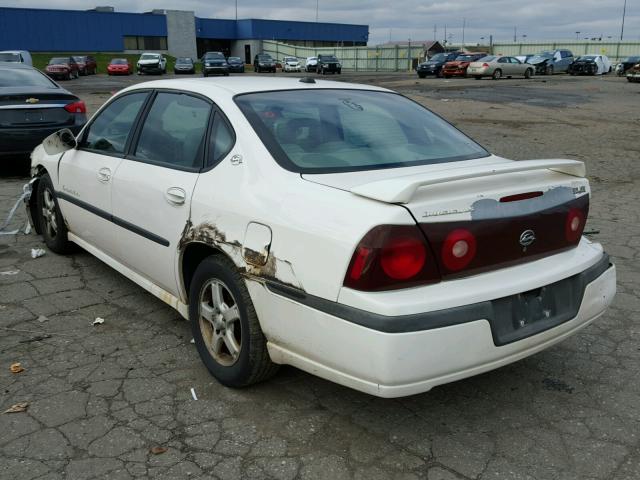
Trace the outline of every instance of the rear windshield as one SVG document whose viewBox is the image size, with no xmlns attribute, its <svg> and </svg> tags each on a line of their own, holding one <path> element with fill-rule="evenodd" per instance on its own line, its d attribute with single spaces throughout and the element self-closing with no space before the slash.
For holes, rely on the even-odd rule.
<svg viewBox="0 0 640 480">
<path fill-rule="evenodd" d="M 259 56 L 258 54 L 258 59 L 261 60 L 272 60 L 272 57 L 270 55 L 260 54 Z"/>
<path fill-rule="evenodd" d="M 125 59 L 112 59 L 110 62 L 110 64 L 117 65 L 125 65 L 127 64 L 127 60 Z"/>
<path fill-rule="evenodd" d="M 479 59 L 478 58 L 478 62 L 489 62 L 493 61 L 498 57 L 494 56 L 486 56 Z"/>
<path fill-rule="evenodd" d="M 61 64 L 65 64 L 70 62 L 70 58 L 68 57 L 55 57 L 57 58 L 53 58 L 49 61 L 49 65 Z"/>
<path fill-rule="evenodd" d="M 478 55 L 458 55 L 455 60 L 458 61 L 474 61 L 477 57 L 478 59 Z"/>
<path fill-rule="evenodd" d="M 0 68 L 0 87 L 33 87 L 57 89 L 57 85 L 46 76 L 35 70 L 27 69 Z"/>
<path fill-rule="evenodd" d="M 331 61 L 333 62 L 338 61 L 336 57 L 332 55 L 323 55 L 322 57 L 318 57 L 323 61 Z"/>
<path fill-rule="evenodd" d="M 252 93 L 235 96 L 236 102 L 273 156 L 284 168 L 301 173 L 322 173 L 390 168 L 466 160 L 488 156 L 488 152 L 445 121 L 417 103 L 395 93 L 340 89 L 304 90 L 296 90 Z"/>
<path fill-rule="evenodd" d="M 21 61 L 20 56 L 19 54 L 15 53 L 0 53 L 0 62 L 19 62 Z"/>
</svg>

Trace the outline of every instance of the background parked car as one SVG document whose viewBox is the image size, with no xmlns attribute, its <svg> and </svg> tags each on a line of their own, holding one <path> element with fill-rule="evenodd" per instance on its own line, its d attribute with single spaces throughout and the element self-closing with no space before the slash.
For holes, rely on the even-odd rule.
<svg viewBox="0 0 640 480">
<path fill-rule="evenodd" d="M 60 79 L 70 80 L 79 77 L 79 68 L 73 57 L 54 57 L 49 62 L 45 69 L 45 71 L 50 77 Z"/>
<path fill-rule="evenodd" d="M 138 76 L 145 73 L 166 74 L 166 59 L 163 54 L 156 53 L 146 52 L 142 54 L 137 63 L 137 70 Z"/>
<path fill-rule="evenodd" d="M 0 100 L 2 107 L 0 118 L 0 156 L 30 153 L 47 136 L 63 128 L 68 128 L 76 135 L 86 122 L 86 108 L 84 103 L 77 97 L 64 89 L 45 75 L 33 67 L 17 63 L 0 63 Z"/>
<path fill-rule="evenodd" d="M 425 62 L 419 64 L 416 69 L 419 78 L 424 78 L 428 75 L 442 76 L 442 69 L 446 62 L 453 61 L 461 52 L 451 52 L 449 53 L 439 53 L 433 56 Z"/>
<path fill-rule="evenodd" d="M 629 82 L 640 82 L 640 63 L 639 63 L 628 69 L 626 73 L 626 77 Z"/>
<path fill-rule="evenodd" d="M 624 75 L 628 70 L 640 62 L 640 56 L 631 56 L 622 60 L 616 67 L 616 74 L 620 76 Z"/>
<path fill-rule="evenodd" d="M 298 57 L 289 56 L 285 56 L 282 61 L 282 68 L 283 72 L 301 72 L 302 68 L 299 61 Z"/>
<path fill-rule="evenodd" d="M 607 56 L 601 55 L 586 55 L 578 57 L 569 67 L 568 72 L 572 75 L 600 75 L 609 73 L 612 69 L 611 63 Z"/>
<path fill-rule="evenodd" d="M 245 65 L 243 60 L 239 57 L 228 57 L 227 60 L 229 72 L 236 73 L 244 73 L 245 69 Z"/>
<path fill-rule="evenodd" d="M 97 62 L 93 56 L 85 55 L 87 56 L 73 56 L 73 58 L 77 64 L 79 69 L 79 74 L 82 75 L 97 74 Z"/>
<path fill-rule="evenodd" d="M 484 52 L 474 52 L 472 53 L 466 53 L 458 55 L 453 61 L 446 62 L 442 69 L 442 77 L 449 78 L 455 76 L 466 76 L 467 69 L 470 63 L 478 60 L 488 55 Z"/>
<path fill-rule="evenodd" d="M 109 76 L 114 75 L 129 75 L 133 73 L 133 69 L 131 64 L 128 59 L 124 58 L 115 58 L 110 61 L 107 67 L 107 72 Z"/>
<path fill-rule="evenodd" d="M 341 74 L 341 69 L 342 67 L 339 61 L 335 55 L 330 55 L 322 54 L 317 56 L 317 60 L 316 73 L 324 75 L 327 73 Z"/>
<path fill-rule="evenodd" d="M 535 56 L 537 55 L 535 54 L 528 54 L 524 55 L 519 55 L 515 56 L 520 62 L 525 63 L 529 63 L 529 60 Z"/>
<path fill-rule="evenodd" d="M 574 61 L 574 57 L 571 51 L 562 49 L 564 50 L 544 51 L 535 55 L 528 60 L 528 63 L 534 65 L 536 74 L 549 75 L 560 72 L 567 72 L 569 67 Z"/>
<path fill-rule="evenodd" d="M 255 56 L 253 65 L 254 69 L 254 72 L 260 73 L 261 72 L 276 72 L 276 63 L 274 59 L 268 54 L 264 53 L 260 53 Z"/>
<path fill-rule="evenodd" d="M 318 60 L 317 57 L 307 57 L 305 63 L 305 69 L 307 72 L 311 72 L 316 71 L 317 63 Z"/>
<path fill-rule="evenodd" d="M 15 50 L 13 51 L 0 51 L 0 62 L 23 63 L 32 66 L 33 64 L 31 55 L 28 51 L 20 50 Z"/>
<path fill-rule="evenodd" d="M 175 62 L 174 69 L 174 74 L 182 74 L 180 73 L 189 74 L 195 74 L 195 65 L 193 59 L 189 57 L 178 57 Z"/>
<path fill-rule="evenodd" d="M 229 70 L 227 60 L 222 52 L 208 52 L 203 56 L 202 63 L 202 68 L 203 76 L 206 77 L 212 74 L 221 74 L 225 76 L 229 76 Z"/>
<path fill-rule="evenodd" d="M 490 76 L 496 80 L 505 77 L 510 78 L 513 76 L 523 76 L 530 79 L 533 74 L 535 68 L 528 64 L 522 62 L 515 57 L 503 56 L 487 56 L 480 59 L 476 62 L 471 62 L 467 69 L 467 76 L 473 77 L 478 80 L 486 76 Z"/>
</svg>

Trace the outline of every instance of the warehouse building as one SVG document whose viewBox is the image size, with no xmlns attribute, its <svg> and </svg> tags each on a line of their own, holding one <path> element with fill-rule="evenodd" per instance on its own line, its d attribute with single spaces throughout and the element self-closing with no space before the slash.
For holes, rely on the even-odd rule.
<svg viewBox="0 0 640 480">
<path fill-rule="evenodd" d="M 313 47 L 332 46 L 359 46 L 368 44 L 368 25 L 252 19 L 227 20 L 196 17 L 193 11 L 155 10 L 145 13 L 133 13 L 117 12 L 111 7 L 99 7 L 87 11 L 20 8 L 0 8 L 0 50 L 26 50 L 34 52 L 117 52 L 136 53 L 144 50 L 165 52 L 171 55 L 200 58 L 205 51 L 221 51 L 228 55 L 238 56 L 251 64 L 254 55 L 262 50 L 262 40 L 276 40 L 296 45 Z"/>
</svg>

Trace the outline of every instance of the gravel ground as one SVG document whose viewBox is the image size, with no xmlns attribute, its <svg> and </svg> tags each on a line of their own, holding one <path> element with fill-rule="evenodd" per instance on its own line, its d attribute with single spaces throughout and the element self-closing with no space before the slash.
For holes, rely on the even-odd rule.
<svg viewBox="0 0 640 480">
<path fill-rule="evenodd" d="M 618 293 L 613 306 L 600 320 L 558 346 L 510 366 L 405 399 L 382 400 L 344 388 L 286 366 L 272 381 L 239 391 L 222 387 L 207 373 L 190 341 L 190 327 L 170 308 L 85 252 L 65 257 L 48 252 L 37 260 L 30 257 L 31 248 L 45 246 L 35 235 L 0 236 L 0 411 L 18 402 L 29 402 L 27 412 L 0 415 L 0 478 L 13 480 L 41 478 L 102 479 L 154 478 L 345 479 L 629 479 L 640 479 L 640 222 L 638 206 L 640 199 L 640 86 L 612 76 L 600 78 L 547 77 L 530 80 L 420 80 L 409 74 L 345 74 L 336 79 L 372 83 L 396 89 L 435 110 L 497 154 L 512 158 L 575 158 L 586 162 L 593 192 L 588 229 L 600 231 L 594 238 L 603 243 L 618 267 Z M 143 80 L 139 77 L 113 78 L 99 75 L 65 83 L 94 110 L 112 93 L 127 84 Z M 6 215 L 27 179 L 6 158 L 0 172 L 0 219 Z M 15 374 L 8 370 L 11 363 L 20 361 L 25 371 Z M 104 325 L 91 326 L 97 316 L 105 318 Z M 152 447 L 165 447 L 165 453 L 151 453 Z"/>
</svg>

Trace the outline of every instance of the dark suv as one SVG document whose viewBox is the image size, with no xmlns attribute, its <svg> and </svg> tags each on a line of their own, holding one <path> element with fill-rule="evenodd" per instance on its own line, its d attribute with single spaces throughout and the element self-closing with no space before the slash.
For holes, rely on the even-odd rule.
<svg viewBox="0 0 640 480">
<path fill-rule="evenodd" d="M 320 54 L 317 58 L 316 72 L 319 74 L 334 73 L 341 74 L 341 65 L 339 61 L 335 55 Z"/>
<path fill-rule="evenodd" d="M 439 53 L 433 56 L 424 62 L 419 64 L 416 69 L 419 78 L 424 78 L 428 75 L 434 75 L 438 77 L 442 77 L 442 70 L 446 62 L 453 61 L 459 54 L 459 52 L 451 52 L 449 53 Z"/>
<path fill-rule="evenodd" d="M 202 59 L 202 68 L 203 76 L 206 77 L 212 74 L 221 74 L 225 76 L 229 76 L 229 67 L 225 57 L 223 53 L 219 52 L 206 52 Z"/>
<path fill-rule="evenodd" d="M 276 62 L 269 54 L 263 53 L 255 55 L 253 64 L 254 72 L 260 73 L 261 72 L 276 72 Z"/>
<path fill-rule="evenodd" d="M 73 58 L 77 64 L 79 69 L 79 74 L 84 75 L 97 74 L 97 63 L 94 57 L 89 55 L 84 56 L 73 56 Z"/>
</svg>

